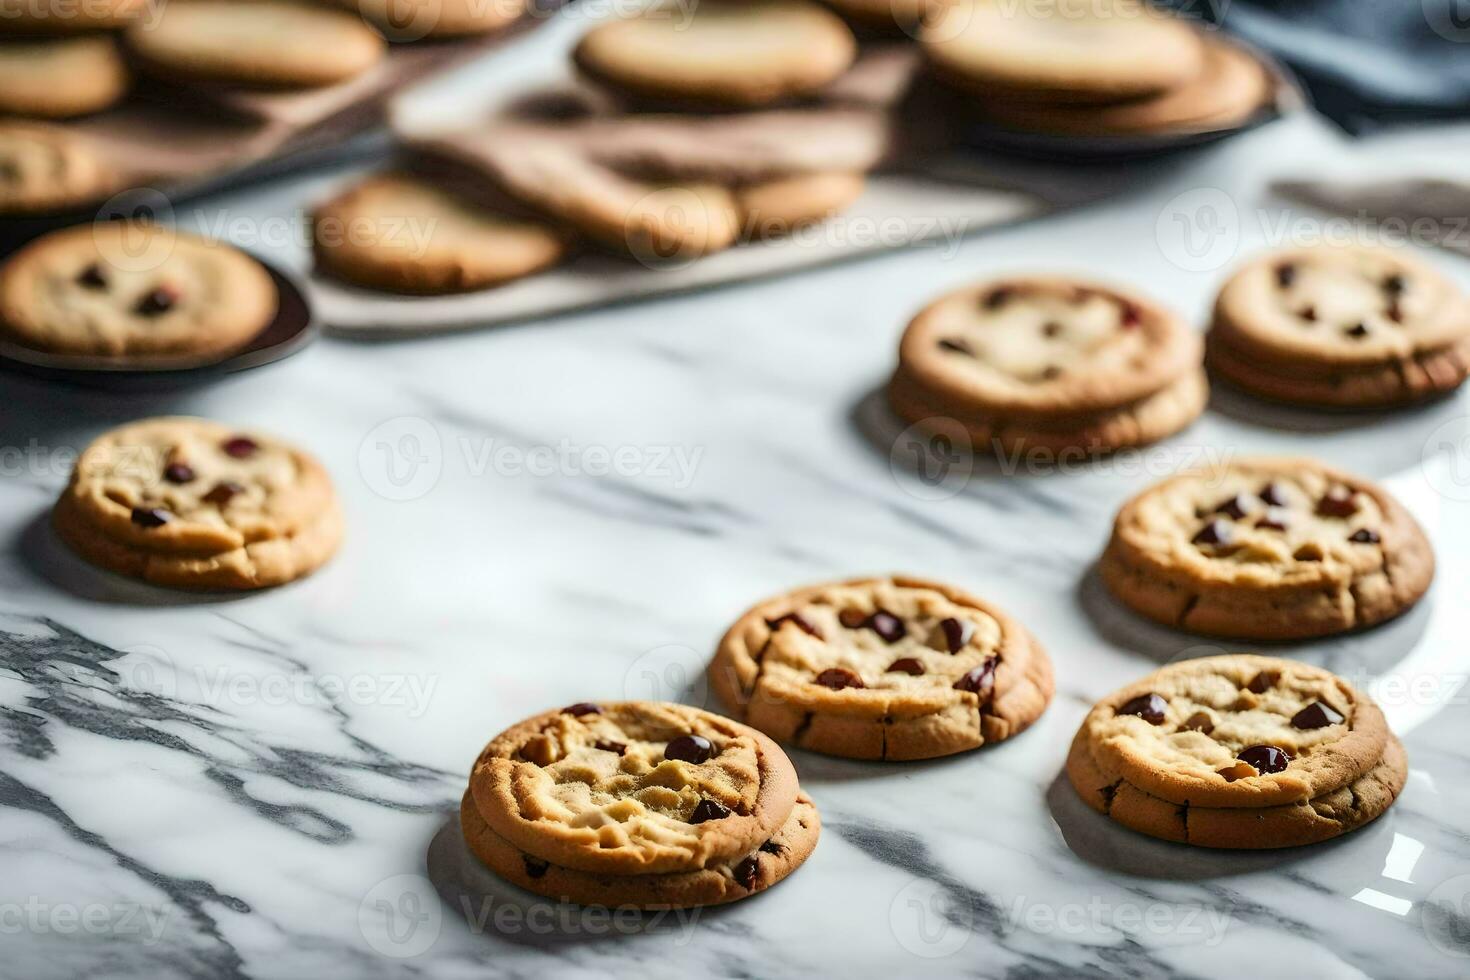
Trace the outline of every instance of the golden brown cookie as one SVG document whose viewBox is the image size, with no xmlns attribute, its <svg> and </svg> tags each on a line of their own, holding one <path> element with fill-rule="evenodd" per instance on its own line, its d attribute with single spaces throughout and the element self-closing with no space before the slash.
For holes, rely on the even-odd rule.
<svg viewBox="0 0 1470 980">
<path fill-rule="evenodd" d="M 596 874 L 633 875 L 684 873 L 741 860 L 777 833 L 789 817 L 797 795 L 797 774 L 783 751 L 762 733 L 709 712 L 681 705 L 653 702 L 582 703 L 532 717 L 496 737 L 483 749 L 470 777 L 470 791 L 479 814 L 493 832 L 523 851 L 564 868 Z"/>
<path fill-rule="evenodd" d="M 133 24 L 124 35 L 129 50 L 145 71 L 171 81 L 216 83 L 261 88 L 312 88 L 343 82 L 373 67 L 385 55 L 384 39 L 356 16 L 346 11 L 287 0 L 189 0 L 168 4 L 157 19 Z"/>
<path fill-rule="evenodd" d="M 157 418 L 129 424 L 98 437 L 82 454 L 53 515 L 59 535 L 84 558 L 112 571 L 162 585 L 207 589 L 251 589 L 280 584 L 313 571 L 335 553 L 343 530 L 340 512 L 329 478 L 315 458 L 262 434 L 245 433 L 200 418 Z"/>
<path fill-rule="evenodd" d="M 1284 847 L 1321 841 L 1355 829 L 1384 812 L 1403 788 L 1407 770 L 1402 748 L 1372 701 L 1329 672 L 1289 660 L 1243 655 L 1229 655 L 1174 663 L 1102 700 L 1089 712 L 1072 744 L 1066 768 L 1073 785 L 1089 805 L 1129 827 L 1157 837 L 1204 846 L 1232 848 Z"/>
<path fill-rule="evenodd" d="M 670 1 L 654 4 L 637 16 L 600 25 L 587 33 L 575 49 L 574 58 L 579 68 L 598 82 L 638 98 L 689 107 L 756 108 L 810 95 L 845 72 L 856 56 L 856 43 L 849 29 L 831 11 L 804 0 L 708 0 L 686 8 Z"/>
<path fill-rule="evenodd" d="M 16 40 L 0 43 L 0 113 L 37 118 L 69 118 L 106 109 L 121 99 L 129 86 L 129 75 L 115 42 L 107 36 L 81 36 L 61 39 Z"/>
<path fill-rule="evenodd" d="M 905 421 L 922 425 L 950 419 L 964 427 L 975 450 L 1006 453 L 1032 450 L 1102 452 L 1158 440 L 1188 426 L 1203 410 L 1208 390 L 1200 367 L 1201 347 L 1198 337 L 1175 315 L 1144 298 L 1102 284 L 1034 277 L 987 282 L 946 294 L 919 313 L 906 330 L 900 346 L 899 364 L 888 390 L 890 404 Z"/>
<path fill-rule="evenodd" d="M 1196 32 L 1181 20 L 1140 3 L 1110 3 L 1105 0 L 1062 0 L 1045 4 L 1016 4 L 998 0 L 959 0 L 942 6 L 926 20 L 918 38 L 929 64 L 939 78 L 962 91 L 989 100 L 1001 98 L 1057 103 L 1098 103 L 1153 96 L 1178 87 L 1199 75 L 1204 67 L 1204 48 Z"/>
<path fill-rule="evenodd" d="M 27 347 L 58 354 L 92 355 L 158 361 L 223 357 L 249 342 L 272 321 L 277 309 L 277 289 L 262 265 L 236 249 L 153 223 L 114 221 L 78 226 L 51 233 L 25 246 L 0 265 L 0 336 Z"/>
<path fill-rule="evenodd" d="M 743 615 L 724 636 L 708 671 L 712 688 L 736 716 L 784 742 L 822 753 L 864 759 L 909 760 L 952 754 L 1009 738 L 1023 731 L 1044 712 L 1053 691 L 1052 665 L 1045 652 L 1027 631 L 1001 611 L 959 589 L 910 577 L 856 580 L 802 588 L 764 601 Z"/>
<path fill-rule="evenodd" d="M 1372 625 L 1402 614 L 1422 597 L 1434 575 L 1434 554 L 1421 529 L 1398 501 L 1374 484 L 1307 459 L 1256 458 L 1175 476 L 1145 491 L 1122 507 L 1098 568 L 1103 581 L 1119 600 L 1150 619 L 1191 632 L 1237 638 L 1271 640 L 1325 636 Z"/>
<path fill-rule="evenodd" d="M 1239 387 L 1272 399 L 1307 405 L 1350 408 L 1382 407 L 1422 400 L 1456 389 L 1470 372 L 1470 299 L 1443 275 L 1400 249 L 1324 246 L 1266 253 L 1246 263 L 1221 289 L 1208 342 L 1208 363 L 1217 373 Z"/>
<path fill-rule="evenodd" d="M 384 174 L 364 179 L 318 207 L 313 216 L 315 253 L 318 267 L 343 279 L 374 289 L 411 294 L 444 294 L 482 289 L 526 276 L 555 264 L 567 253 L 568 237 L 544 224 L 503 215 L 404 174 Z"/>
</svg>

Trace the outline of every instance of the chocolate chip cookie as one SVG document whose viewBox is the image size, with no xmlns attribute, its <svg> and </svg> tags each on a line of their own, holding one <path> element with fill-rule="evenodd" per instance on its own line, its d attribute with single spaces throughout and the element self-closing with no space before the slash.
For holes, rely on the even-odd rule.
<svg viewBox="0 0 1470 980">
<path fill-rule="evenodd" d="M 573 51 L 577 67 L 598 82 L 638 99 L 665 105 L 701 108 L 751 108 L 776 104 L 812 94 L 847 70 L 856 56 L 856 42 L 847 26 L 831 12 L 805 0 L 709 0 L 687 8 L 672 2 L 658 2 L 633 18 L 608 22 L 589 31 Z"/>
<path fill-rule="evenodd" d="M 1212 369 L 1238 387 L 1270 399 L 1312 406 L 1355 408 L 1381 407 L 1418 401 L 1456 389 L 1470 374 L 1470 300 L 1447 278 L 1401 249 L 1325 246 L 1268 253 L 1248 262 L 1225 284 L 1217 300 L 1206 360 Z"/>
<path fill-rule="evenodd" d="M 150 363 L 219 359 L 247 343 L 271 322 L 277 310 L 277 292 L 271 277 L 259 263 L 234 248 L 153 223 L 114 221 L 78 226 L 46 235 L 21 249 L 0 266 L 0 336 L 24 346 L 50 353 L 115 357 Z"/>
<path fill-rule="evenodd" d="M 1032 450 L 1100 452 L 1156 441 L 1182 429 L 1200 415 L 1207 397 L 1199 339 L 1178 317 L 1147 299 L 1101 284 L 1046 278 L 1018 278 L 984 283 L 951 293 L 928 305 L 910 324 L 901 341 L 898 367 L 888 389 L 890 404 L 901 417 L 918 425 L 934 419 L 954 419 L 964 426 L 975 449 L 1005 453 Z"/>
<path fill-rule="evenodd" d="M 676 907 L 732 901 L 769 886 L 799 865 L 815 844 L 819 824 L 810 801 L 799 794 L 795 770 L 782 750 L 764 734 L 709 712 L 681 705 L 652 702 L 579 703 L 526 720 L 491 740 L 474 765 L 461 819 L 468 844 L 489 867 L 527 889 L 556 897 L 597 904 Z"/>
<path fill-rule="evenodd" d="M 0 113 L 37 118 L 69 118 L 105 109 L 121 99 L 128 87 L 129 75 L 115 41 L 105 36 L 82 36 L 62 39 L 15 40 L 0 43 Z"/>
<path fill-rule="evenodd" d="M 1423 596 L 1434 574 L 1434 558 L 1428 539 L 1402 505 L 1375 484 L 1306 459 L 1263 458 L 1236 460 L 1225 466 L 1181 474 L 1146 490 L 1123 506 L 1099 565 L 1101 579 L 1118 599 L 1146 617 L 1190 632 L 1244 639 L 1301 639 L 1339 633 L 1376 624 L 1405 612 Z"/>
<path fill-rule="evenodd" d="M 243 590 L 276 585 L 304 576 L 323 564 L 336 551 L 342 532 L 341 514 L 329 477 L 314 457 L 266 435 L 241 431 L 200 418 L 157 418 L 129 424 L 101 436 L 82 453 L 54 512 L 54 525 L 63 540 L 86 559 L 109 570 L 157 584 L 183 588 Z"/>
<path fill-rule="evenodd" d="M 373 67 L 385 54 L 385 42 L 379 34 L 350 12 L 284 0 L 255 0 L 246 4 L 232 0 L 191 0 L 167 5 L 155 20 L 133 24 L 125 34 L 126 45 L 143 70 L 170 81 L 216 83 L 236 86 L 291 89 L 320 87 L 345 81 Z"/>
<path fill-rule="evenodd" d="M 913 578 L 896 577 L 832 583 L 799 589 L 760 603 L 740 618 L 723 638 L 708 671 L 712 687 L 736 716 L 783 742 L 823 753 L 861 759 L 908 760 L 949 755 L 1008 738 L 1030 726 L 1046 708 L 1053 691 L 1052 666 L 1045 652 L 1026 630 L 1000 610 L 956 588 Z"/>
<path fill-rule="evenodd" d="M 1248 655 L 1228 655 L 1174 663 L 1100 701 L 1086 717 L 1072 745 L 1066 768 L 1073 785 L 1091 807 L 1138 831 L 1169 840 L 1220 848 L 1277 848 L 1317 842 L 1354 830 L 1382 814 L 1401 792 L 1408 772 L 1402 746 L 1389 730 L 1383 714 L 1371 700 L 1328 671 L 1292 661 Z"/>
<path fill-rule="evenodd" d="M 0 215 L 37 214 L 64 210 L 92 202 L 104 196 L 115 183 L 110 171 L 86 141 L 63 128 L 22 123 L 0 123 Z"/>
<path fill-rule="evenodd" d="M 1206 56 L 1198 34 L 1181 20 L 1136 3 L 1112 4 L 1099 0 L 1065 0 L 1044 4 L 1018 4 L 997 0 L 960 0 L 940 7 L 921 28 L 919 40 L 930 67 L 941 80 L 963 92 L 976 94 L 988 100 L 1002 98 L 1053 103 L 1097 103 L 1149 97 L 1178 87 L 1201 74 Z"/>
<path fill-rule="evenodd" d="M 313 217 L 315 253 L 319 268 L 346 280 L 374 289 L 413 294 L 443 294 L 481 289 L 521 278 L 557 263 L 567 252 L 568 238 L 545 224 L 516 218 L 481 206 L 406 175 L 386 174 L 367 178 L 317 208 Z"/>
</svg>

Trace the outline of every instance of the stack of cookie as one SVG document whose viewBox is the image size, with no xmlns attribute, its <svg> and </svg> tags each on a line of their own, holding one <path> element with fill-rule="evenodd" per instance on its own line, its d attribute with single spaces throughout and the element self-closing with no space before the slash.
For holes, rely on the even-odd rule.
<svg viewBox="0 0 1470 980">
<path fill-rule="evenodd" d="M 156 224 L 115 221 L 68 228 L 34 240 L 0 265 L 0 339 L 48 354 L 107 359 L 109 363 L 137 367 L 194 366 L 220 360 L 246 346 L 273 322 L 278 309 L 278 291 L 270 275 L 258 262 L 234 248 Z"/>
<path fill-rule="evenodd" d="M 1201 413 L 1207 399 L 1199 339 L 1174 314 L 1141 297 L 1096 283 L 1047 278 L 1017 278 L 984 283 L 946 295 L 925 308 L 908 326 L 900 345 L 899 365 L 888 387 L 889 402 L 901 418 L 955 439 L 962 436 L 974 451 L 1006 455 L 1026 453 L 1091 454 L 1154 442 L 1185 428 Z"/>
<path fill-rule="evenodd" d="M 313 572 L 336 552 L 342 533 L 342 518 L 332 484 L 324 468 L 310 455 L 265 435 L 246 433 L 203 419 L 159 418 L 132 423 L 102 435 L 83 451 L 53 513 L 53 524 L 62 540 L 85 559 L 104 569 L 159 585 L 191 589 L 247 590 L 282 584 Z"/>
<path fill-rule="evenodd" d="M 799 788 L 792 763 L 776 744 L 759 732 L 714 714 L 682 705 L 654 702 L 580 703 L 525 720 L 492 739 L 475 762 L 461 808 L 461 827 L 468 847 L 490 870 L 522 888 L 555 899 L 605 907 L 678 908 L 722 904 L 746 898 L 783 880 L 805 861 L 816 845 L 821 825 L 814 805 Z"/>
<path fill-rule="evenodd" d="M 1410 403 L 1454 391 L 1470 374 L 1470 299 L 1447 278 L 1399 248 L 1322 245 L 1264 254 L 1245 264 L 1219 293 L 1207 346 L 1207 363 L 1216 373 L 1242 389 L 1273 400 L 1315 407 L 1374 408 Z"/>
<path fill-rule="evenodd" d="M 1182 21 L 1145 4 L 1099 0 L 1062 0 L 1046 4 L 1018 4 L 995 0 L 960 0 L 943 6 L 926 21 L 919 35 L 932 75 L 980 118 L 1016 130 L 1070 136 L 1130 136 L 1229 129 L 1245 122 L 1272 98 L 1273 84 L 1270 74 L 1252 54 L 1215 36 L 1200 33 Z"/>
<path fill-rule="evenodd" d="M 485 288 L 541 270 L 564 256 L 568 242 L 582 241 L 654 268 L 680 264 L 741 243 L 782 236 L 848 208 L 865 189 L 863 173 L 842 169 L 822 170 L 811 152 L 797 169 L 762 166 L 756 180 L 731 178 L 729 162 L 706 152 L 699 167 L 686 164 L 701 124 L 739 126 L 760 111 L 804 105 L 849 69 L 856 54 L 856 40 L 837 15 L 806 0 L 710 0 L 686 9 L 669 0 L 590 29 L 572 52 L 576 67 L 594 94 L 558 107 L 571 117 L 509 116 L 497 122 L 484 154 L 467 154 L 449 138 L 431 150 L 418 145 L 420 176 L 376 175 L 318 207 L 315 218 L 317 266 L 339 279 L 377 290 L 411 293 L 445 293 Z M 427 242 L 416 242 L 397 231 L 414 222 L 424 226 Z M 749 155 L 774 139 L 769 131 L 743 143 Z M 345 241 L 332 230 L 345 225 L 364 231 Z M 777 122 L 778 136 L 797 128 L 789 118 Z"/>
<path fill-rule="evenodd" d="M 1355 830 L 1384 813 L 1403 790 L 1408 770 L 1404 750 L 1373 701 L 1330 672 L 1295 661 L 1235 654 L 1185 661 L 1166 667 L 1100 701 L 1085 718 L 1071 746 L 1066 766 L 1071 783 L 1089 806 L 1129 828 L 1162 839 L 1206 847 L 1240 849 L 1280 848 L 1321 842 Z"/>
<path fill-rule="evenodd" d="M 855 759 L 906 760 L 940 757 L 1004 740 L 1026 730 L 1046 709 L 1054 689 L 1049 657 L 1028 630 L 993 605 L 952 586 L 907 577 L 895 577 L 830 583 L 799 589 L 760 603 L 742 616 L 726 634 L 709 669 L 710 685 L 736 716 L 779 740 L 810 750 Z"/>
<path fill-rule="evenodd" d="M 1182 473 L 1146 490 L 1122 507 L 1098 569 L 1103 582 L 1122 602 L 1151 619 L 1183 630 L 1242 639 L 1279 640 L 1327 636 L 1377 624 L 1407 611 L 1424 596 L 1434 575 L 1435 561 L 1429 541 L 1405 508 L 1381 487 L 1304 458 L 1238 459 L 1222 466 Z"/>
</svg>

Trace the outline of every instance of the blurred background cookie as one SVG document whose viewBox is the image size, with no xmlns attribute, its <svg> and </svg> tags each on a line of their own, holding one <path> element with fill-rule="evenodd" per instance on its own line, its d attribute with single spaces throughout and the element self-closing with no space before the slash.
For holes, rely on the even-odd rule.
<svg viewBox="0 0 1470 980">
<path fill-rule="evenodd" d="M 114 221 L 78 226 L 46 235 L 21 249 L 0 265 L 0 336 L 26 347 L 52 353 L 116 357 L 194 359 L 224 356 L 247 343 L 269 324 L 277 309 L 277 291 L 268 273 L 259 263 L 234 248 L 162 226 L 146 223 Z"/>
<path fill-rule="evenodd" d="M 671 2 L 656 3 L 638 16 L 601 25 L 587 32 L 573 53 L 580 70 L 605 85 L 639 99 L 685 107 L 746 108 L 771 105 L 810 95 L 845 72 L 856 56 L 856 43 L 850 30 L 831 11 L 804 0 L 710 0 L 685 8 Z"/>
<path fill-rule="evenodd" d="M 255 0 L 245 3 L 228 0 L 190 0 L 167 5 L 157 20 L 133 25 L 126 33 L 127 46 L 145 71 L 168 80 L 206 82 L 269 88 L 307 88 L 324 86 L 350 79 L 373 66 L 384 55 L 384 38 L 348 11 L 282 0 Z"/>
<path fill-rule="evenodd" d="M 67 118 L 105 109 L 122 98 L 128 88 L 129 74 L 113 38 L 105 36 L 85 36 L 72 38 L 4 41 L 0 45 L 0 113 L 41 118 Z"/>
<path fill-rule="evenodd" d="M 568 236 L 542 223 L 511 217 L 440 189 L 412 176 L 394 173 L 370 177 L 319 206 L 313 216 L 315 257 L 321 269 L 369 288 L 402 293 L 435 294 L 476 290 L 520 278 L 555 264 L 567 253 Z"/>
<path fill-rule="evenodd" d="M 958 0 L 941 8 L 927 19 L 918 37 L 931 68 L 949 85 L 988 100 L 1003 98 L 1051 103 L 1100 103 L 1153 96 L 1175 88 L 1198 76 L 1204 67 L 1204 48 L 1196 32 L 1184 23 L 1143 3 L 1110 3 L 1106 0 L 1061 0 L 1046 4 L 1007 3 L 1002 0 Z"/>
<path fill-rule="evenodd" d="M 63 128 L 36 124 L 0 122 L 0 214 L 25 215 L 64 210 L 90 202 L 104 195 L 115 183 L 111 170 L 85 139 Z"/>
</svg>

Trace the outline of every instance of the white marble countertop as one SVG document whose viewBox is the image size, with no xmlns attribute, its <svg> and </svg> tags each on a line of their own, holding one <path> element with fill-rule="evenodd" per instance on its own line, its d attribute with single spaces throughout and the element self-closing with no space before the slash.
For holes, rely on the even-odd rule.
<svg viewBox="0 0 1470 980">
<path fill-rule="evenodd" d="M 908 976 L 1464 976 L 1470 969 L 1470 744 L 1466 702 L 1470 509 L 1466 397 L 1386 417 L 1324 418 L 1219 398 L 1199 425 L 1161 447 L 1061 472 L 1006 473 L 989 464 L 938 490 L 890 459 L 896 427 L 873 402 L 907 315 L 938 291 L 1006 269 L 1063 269 L 1129 282 L 1200 319 L 1232 258 L 1264 243 L 1334 228 L 1314 211 L 1287 211 L 1264 190 L 1269 179 L 1352 165 L 1347 148 L 1315 121 L 1299 117 L 1149 175 L 1144 187 L 1106 204 L 966 240 L 953 254 L 914 250 L 779 280 L 460 336 L 376 345 L 324 339 L 293 359 L 197 390 L 124 396 L 0 376 L 0 975 L 9 977 Z M 483 742 L 509 723 L 550 706 L 587 699 L 660 696 L 705 703 L 699 672 L 721 631 L 750 602 L 796 582 L 900 569 L 950 579 L 990 597 L 1034 627 L 1057 663 L 1057 698 L 1039 725 L 1012 743 L 933 763 L 874 766 L 796 753 L 804 785 L 822 808 L 826 831 L 810 863 L 771 893 L 724 909 L 630 921 L 533 900 L 461 863 L 453 815 L 468 767 Z M 1118 504 L 1150 481 L 1206 453 L 1307 452 L 1389 483 L 1427 527 L 1441 562 L 1429 601 L 1402 621 L 1358 636 L 1285 648 L 1371 685 L 1407 744 L 1413 773 L 1401 802 L 1381 821 L 1341 841 L 1288 853 L 1220 854 L 1149 841 L 1085 810 L 1059 775 L 1070 735 L 1091 701 L 1164 661 L 1209 650 L 1205 641 L 1146 626 L 1101 595 L 1089 572 Z M 193 413 L 276 431 L 314 449 L 331 468 L 345 502 L 350 534 L 341 557 L 311 579 L 261 595 L 203 601 L 140 591 L 81 567 L 51 539 L 44 520 L 77 448 L 110 424 L 158 413 Z M 269 227 L 300 229 L 299 208 L 335 179 L 319 174 L 210 201 L 183 215 L 301 267 L 302 249 L 250 240 Z M 1444 134 L 1374 144 L 1373 155 L 1410 162 L 1463 145 Z M 1469 283 L 1466 266 L 1438 252 L 1426 256 Z"/>
</svg>

